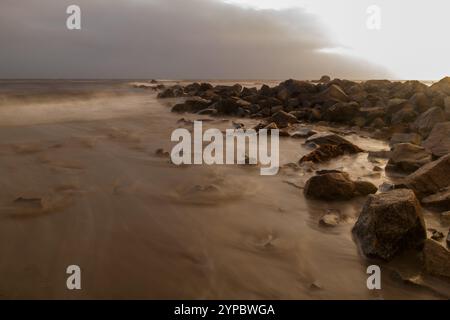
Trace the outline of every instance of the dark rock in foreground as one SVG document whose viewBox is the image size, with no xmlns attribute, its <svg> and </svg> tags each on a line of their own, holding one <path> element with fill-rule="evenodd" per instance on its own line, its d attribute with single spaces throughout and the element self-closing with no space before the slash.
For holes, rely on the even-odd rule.
<svg viewBox="0 0 450 320">
<path fill-rule="evenodd" d="M 370 196 L 365 204 L 352 232 L 356 241 L 364 254 L 369 257 L 390 260 L 405 249 L 414 248 L 421 248 L 426 237 L 425 225 L 420 204 L 412 191 L 404 189 L 396 189 L 388 192 Z"/>
<path fill-rule="evenodd" d="M 316 176 L 314 176 L 308 180 L 305 186 L 304 193 L 306 197 L 311 198 L 325 200 L 347 200 L 357 196 L 361 196 L 377 192 L 377 187 L 369 182 L 359 181 L 352 181 L 347 173 L 339 171 L 319 171 Z"/>
</svg>

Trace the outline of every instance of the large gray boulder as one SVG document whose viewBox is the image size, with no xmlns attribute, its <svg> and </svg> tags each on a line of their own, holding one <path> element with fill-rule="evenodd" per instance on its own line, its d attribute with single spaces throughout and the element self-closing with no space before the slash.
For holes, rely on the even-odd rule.
<svg viewBox="0 0 450 320">
<path fill-rule="evenodd" d="M 426 148 L 436 156 L 439 157 L 450 154 L 450 121 L 448 122 L 441 122 L 435 125 L 433 129 L 428 137 L 421 145 Z"/>
<path fill-rule="evenodd" d="M 390 155 L 390 158 L 388 162 L 388 169 L 392 169 L 410 173 L 415 171 L 424 165 L 432 161 L 432 155 L 422 147 L 409 143 L 401 143 L 395 145 Z"/>
<path fill-rule="evenodd" d="M 393 258 L 404 250 L 412 248 L 421 248 L 426 237 L 426 230 L 421 207 L 417 199 L 411 190 L 403 189 L 397 189 L 385 193 L 369 196 L 355 225 L 352 232 L 356 241 L 364 255 L 368 257 L 389 260 Z"/>
<path fill-rule="evenodd" d="M 427 196 L 438 192 L 442 189 L 450 186 L 450 154 L 437 160 L 427 164 L 405 178 L 401 185 L 413 190 L 418 198 L 421 199 Z"/>
</svg>

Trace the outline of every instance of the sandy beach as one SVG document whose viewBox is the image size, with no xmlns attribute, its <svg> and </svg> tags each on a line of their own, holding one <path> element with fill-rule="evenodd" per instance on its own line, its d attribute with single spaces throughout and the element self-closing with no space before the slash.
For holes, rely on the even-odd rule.
<svg viewBox="0 0 450 320">
<path fill-rule="evenodd" d="M 171 132 L 178 127 L 191 128 L 190 120 L 203 120 L 204 127 L 231 128 L 234 118 L 171 113 L 170 108 L 178 98 L 158 100 L 154 91 L 134 88 L 129 81 L 1 81 L 0 90 L 0 297 L 6 299 L 38 298 L 91 299 L 367 299 L 438 299 L 450 296 L 449 285 L 426 277 L 422 285 L 412 285 L 398 279 L 398 273 L 417 273 L 421 265 L 414 259 L 401 257 L 383 265 L 382 291 L 368 291 L 366 285 L 366 269 L 370 262 L 359 254 L 350 232 L 365 200 L 362 196 L 349 201 L 318 201 L 305 199 L 302 188 L 314 173 L 307 170 L 294 170 L 286 164 L 295 162 L 311 151 L 298 139 L 280 138 L 280 173 L 272 177 L 261 177 L 257 168 L 249 166 L 174 166 L 166 155 L 156 152 L 159 148 L 169 152 L 173 145 L 170 139 Z M 355 179 L 363 177 L 377 186 L 393 180 L 383 172 L 374 174 L 374 165 L 364 153 L 344 157 L 319 165 L 320 169 L 337 169 L 346 171 Z M 388 142 L 371 138 L 363 133 L 347 133 L 345 138 L 368 151 L 389 150 Z M 82 267 L 83 290 L 73 292 L 66 289 L 66 267 L 73 264 Z M 338 210 L 346 219 L 335 228 L 323 228 L 317 223 L 326 210 Z M 446 232 L 434 214 L 424 209 L 427 227 Z M 256 126 L 258 119 L 238 119 L 247 127 Z M 318 131 L 329 131 L 329 127 L 306 125 Z M 381 160 L 375 165 L 383 167 L 388 160 Z M 215 190 L 206 193 L 204 188 L 212 185 Z M 250 82 L 243 85 L 256 86 L 260 83 Z"/>
</svg>

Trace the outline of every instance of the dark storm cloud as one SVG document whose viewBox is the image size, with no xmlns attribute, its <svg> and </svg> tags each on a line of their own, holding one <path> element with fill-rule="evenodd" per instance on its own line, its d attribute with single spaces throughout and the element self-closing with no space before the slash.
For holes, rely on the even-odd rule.
<svg viewBox="0 0 450 320">
<path fill-rule="evenodd" d="M 281 79 L 290 77 L 301 78 L 316 78 L 325 73 L 340 77 L 363 78 L 382 76 L 385 72 L 363 62 L 336 55 L 317 53 L 318 49 L 337 46 L 328 37 L 314 16 L 299 10 L 281 11 L 244 9 L 214 0 L 33 0 L 28 1 L 2 0 L 0 4 L 0 78 L 176 78 Z M 66 29 L 66 8 L 72 4 L 80 5 L 82 12 L 82 30 L 72 31 Z"/>
</svg>

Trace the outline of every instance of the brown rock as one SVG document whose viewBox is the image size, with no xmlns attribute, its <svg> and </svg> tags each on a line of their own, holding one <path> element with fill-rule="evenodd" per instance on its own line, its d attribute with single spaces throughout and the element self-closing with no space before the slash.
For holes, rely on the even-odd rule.
<svg viewBox="0 0 450 320">
<path fill-rule="evenodd" d="M 420 145 L 422 142 L 422 138 L 419 134 L 415 133 L 394 133 L 389 143 L 391 147 L 397 144 L 402 143 L 409 143 L 417 145 Z"/>
<path fill-rule="evenodd" d="M 435 156 L 440 157 L 445 155 L 450 154 L 450 122 L 443 122 L 436 124 L 427 139 L 422 144 L 423 148 L 424 147 L 435 155 Z"/>
<path fill-rule="evenodd" d="M 426 239 L 423 251 L 424 263 L 424 268 L 427 273 L 437 276 L 441 276 L 443 277 L 450 278 L 450 252 L 445 248 L 434 240 Z"/>
<path fill-rule="evenodd" d="M 297 118 L 293 115 L 285 112 L 283 111 L 278 111 L 278 112 L 274 114 L 271 118 L 271 122 L 274 122 L 280 128 L 284 128 L 288 126 L 290 124 L 296 123 L 298 122 Z"/>
<path fill-rule="evenodd" d="M 440 215 L 440 220 L 442 224 L 446 225 L 450 225 L 450 211 L 445 211 L 447 212 L 442 212 Z"/>
<path fill-rule="evenodd" d="M 301 158 L 300 163 L 311 161 L 315 163 L 319 163 L 328 161 L 334 158 L 347 154 L 354 154 L 359 153 L 364 151 L 352 143 L 344 143 L 336 145 L 321 145 L 310 153 Z"/>
<path fill-rule="evenodd" d="M 422 147 L 409 143 L 401 143 L 395 145 L 391 153 L 390 158 L 388 164 L 388 168 L 401 171 L 408 172 L 413 172 L 415 171 L 424 165 L 431 162 L 432 158 L 431 154 Z"/>
<path fill-rule="evenodd" d="M 442 189 L 450 186 L 450 154 L 446 156 L 425 165 L 404 179 L 402 184 L 413 190 L 417 196 L 421 199 L 428 195 L 430 195 L 438 192 Z"/>
<path fill-rule="evenodd" d="M 348 102 L 349 98 L 345 92 L 337 85 L 334 84 L 330 86 L 325 90 L 318 95 L 318 100 L 323 101 Z"/>
<path fill-rule="evenodd" d="M 436 193 L 426 197 L 422 199 L 421 203 L 427 206 L 430 206 L 443 209 L 444 210 L 450 210 L 450 187 L 447 187 Z"/>
<path fill-rule="evenodd" d="M 305 186 L 304 193 L 306 197 L 325 200 L 347 200 L 359 195 L 366 189 L 360 188 L 357 190 L 355 182 L 351 180 L 347 173 L 338 171 L 322 171 L 308 180 Z"/>
<path fill-rule="evenodd" d="M 333 133 L 326 132 L 324 133 L 318 133 L 308 138 L 305 143 L 309 143 L 312 142 L 317 144 L 318 145 L 326 145 L 353 144 L 344 138 L 338 135 Z"/>
<path fill-rule="evenodd" d="M 358 114 L 360 106 L 357 102 L 353 102 L 345 103 L 341 102 L 335 104 L 326 110 L 324 117 L 325 120 L 333 122 L 349 122 Z"/>
<path fill-rule="evenodd" d="M 434 84 L 430 87 L 430 90 L 433 91 L 441 92 L 449 96 L 450 96 L 450 77 L 445 77 L 438 82 Z"/>
<path fill-rule="evenodd" d="M 366 202 L 358 219 L 352 231 L 354 237 L 363 253 L 369 257 L 378 258 L 389 260 L 405 249 L 412 248 L 420 248 L 426 238 L 426 233 L 424 221 L 420 204 L 412 191 L 405 189 L 396 189 L 388 192 L 370 196 Z"/>
<path fill-rule="evenodd" d="M 444 111 L 438 107 L 434 107 L 425 112 L 419 116 L 413 124 L 412 127 L 413 130 L 416 131 L 424 137 L 427 138 L 430 133 L 436 124 L 440 122 L 445 122 L 446 118 Z"/>
</svg>

